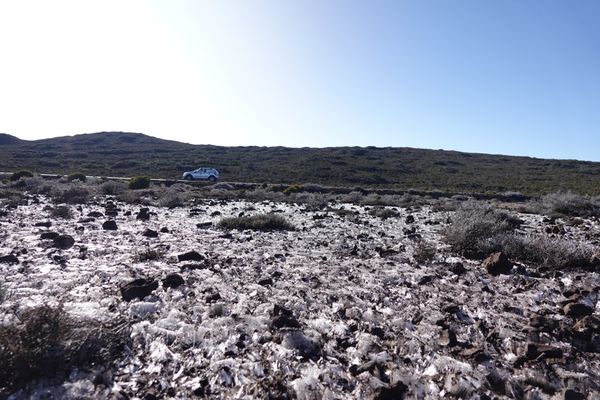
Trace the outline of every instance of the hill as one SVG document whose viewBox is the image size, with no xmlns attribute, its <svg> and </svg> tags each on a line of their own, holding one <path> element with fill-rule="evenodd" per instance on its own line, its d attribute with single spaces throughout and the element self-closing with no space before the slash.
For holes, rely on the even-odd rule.
<svg viewBox="0 0 600 400">
<path fill-rule="evenodd" d="M 324 148 L 246 147 L 227 147 L 207 145 L 194 145 L 159 139 L 138 133 L 103 132 L 31 141 L 24 141 L 9 135 L 0 135 L 0 170 L 9 171 L 25 168 L 38 172 L 57 173 L 83 172 L 89 175 L 116 176 L 147 175 L 153 177 L 179 179 L 182 172 L 201 166 L 214 166 L 220 170 L 223 181 L 282 183 L 314 183 L 337 186 L 389 187 L 407 189 L 454 191 L 477 193 L 515 191 L 531 194 L 569 190 L 584 194 L 600 194 L 600 163 L 571 160 L 554 160 L 409 148 L 346 147 Z"/>
</svg>

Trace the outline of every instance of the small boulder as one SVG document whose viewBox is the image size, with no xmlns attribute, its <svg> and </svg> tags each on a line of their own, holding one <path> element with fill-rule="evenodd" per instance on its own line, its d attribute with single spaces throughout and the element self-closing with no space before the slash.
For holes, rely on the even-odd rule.
<svg viewBox="0 0 600 400">
<path fill-rule="evenodd" d="M 160 230 L 161 233 L 170 233 L 169 229 L 165 227 L 162 227 Z"/>
<path fill-rule="evenodd" d="M 566 304 L 563 308 L 564 315 L 570 316 L 574 318 L 581 318 L 593 314 L 594 310 L 591 306 L 583 303 L 574 302 Z"/>
<path fill-rule="evenodd" d="M 258 284 L 262 286 L 269 286 L 273 285 L 273 279 L 269 277 L 265 277 L 267 278 L 263 278 L 258 281 Z"/>
<path fill-rule="evenodd" d="M 40 235 L 40 236 L 42 240 L 53 240 L 60 236 L 59 233 L 55 232 L 45 232 Z"/>
<path fill-rule="evenodd" d="M 149 208 L 144 207 L 143 209 L 142 207 L 136 216 L 137 221 L 138 220 L 149 220 L 150 217 Z"/>
<path fill-rule="evenodd" d="M 13 264 L 17 264 L 19 263 L 19 259 L 14 255 L 12 254 L 11 254 L 4 256 L 0 257 L 0 263 Z"/>
<path fill-rule="evenodd" d="M 88 212 L 88 217 L 96 218 L 100 218 L 104 217 L 104 214 L 98 211 L 93 211 L 89 213 Z"/>
<path fill-rule="evenodd" d="M 195 251 L 192 251 L 178 255 L 178 258 L 179 262 L 186 261 L 202 261 L 206 258 L 204 256 Z"/>
<path fill-rule="evenodd" d="M 185 282 L 183 278 L 179 274 L 175 273 L 172 273 L 167 275 L 163 281 L 162 280 L 163 287 L 168 288 L 176 288 L 184 284 L 185 284 Z"/>
<path fill-rule="evenodd" d="M 158 282 L 151 278 L 140 278 L 121 286 L 120 290 L 122 296 L 125 301 L 130 301 L 136 298 L 141 300 L 145 297 L 149 295 L 158 288 Z"/>
<path fill-rule="evenodd" d="M 159 236 L 158 232 L 148 228 L 141 234 L 145 237 L 153 238 L 157 238 Z"/>
<path fill-rule="evenodd" d="M 118 228 L 115 220 L 108 220 L 103 223 L 102 228 L 105 230 L 117 230 Z"/>
<path fill-rule="evenodd" d="M 491 255 L 483 262 L 482 267 L 486 268 L 487 272 L 494 276 L 497 276 L 501 274 L 509 274 L 512 268 L 512 264 L 506 255 L 502 252 L 498 252 Z"/>
<path fill-rule="evenodd" d="M 61 249 L 68 249 L 72 247 L 74 245 L 75 241 L 73 237 L 69 235 L 60 235 L 54 238 L 53 247 Z"/>
<path fill-rule="evenodd" d="M 40 227 L 44 227 L 48 228 L 53 224 L 49 221 L 46 221 L 42 222 L 38 222 L 33 226 Z"/>
<path fill-rule="evenodd" d="M 415 222 L 415 217 L 412 215 L 408 215 L 405 220 L 406 225 L 407 224 L 411 224 Z"/>
</svg>

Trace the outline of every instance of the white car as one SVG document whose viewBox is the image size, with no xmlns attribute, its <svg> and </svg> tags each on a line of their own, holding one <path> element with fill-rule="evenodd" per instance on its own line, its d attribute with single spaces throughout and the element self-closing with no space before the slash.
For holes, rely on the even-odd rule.
<svg viewBox="0 0 600 400">
<path fill-rule="evenodd" d="M 184 172 L 182 178 L 186 180 L 203 180 L 216 181 L 219 177 L 219 171 L 214 168 L 202 167 L 192 171 Z"/>
</svg>

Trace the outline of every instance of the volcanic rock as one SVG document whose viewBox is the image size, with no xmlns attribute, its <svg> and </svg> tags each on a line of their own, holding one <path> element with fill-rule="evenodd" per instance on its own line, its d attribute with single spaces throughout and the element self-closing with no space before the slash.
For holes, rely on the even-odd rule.
<svg viewBox="0 0 600 400">
<path fill-rule="evenodd" d="M 206 258 L 204 256 L 195 251 L 192 251 L 178 255 L 178 260 L 179 262 L 186 261 L 202 261 Z"/>
<path fill-rule="evenodd" d="M 512 268 L 512 264 L 506 255 L 502 252 L 498 252 L 491 255 L 483 262 L 482 267 L 486 268 L 487 272 L 494 276 L 497 276 L 501 274 L 509 274 Z"/>
<path fill-rule="evenodd" d="M 141 234 L 145 237 L 153 238 L 157 238 L 159 236 L 158 232 L 148 228 Z"/>
<path fill-rule="evenodd" d="M 137 221 L 138 220 L 149 220 L 150 217 L 149 208 L 144 207 L 143 209 L 142 207 L 136 216 Z"/>
<path fill-rule="evenodd" d="M 257 283 L 262 286 L 269 286 L 273 285 L 273 279 L 269 277 L 264 278 L 260 279 Z"/>
<path fill-rule="evenodd" d="M 38 222 L 34 224 L 34 226 L 39 227 L 44 227 L 48 228 L 52 225 L 51 221 L 45 221 L 43 222 Z"/>
<path fill-rule="evenodd" d="M 45 232 L 41 234 L 40 237 L 43 240 L 53 240 L 60 236 L 59 233 L 55 232 Z"/>
<path fill-rule="evenodd" d="M 117 230 L 118 228 L 115 220 L 108 220 L 104 222 L 102 226 L 104 230 Z"/>
<path fill-rule="evenodd" d="M 4 256 L 0 257 L 0 263 L 14 264 L 18 264 L 19 263 L 19 259 L 14 255 L 12 254 L 11 254 Z"/>
<path fill-rule="evenodd" d="M 168 228 L 164 227 L 163 226 L 160 230 L 161 233 L 168 233 L 170 232 Z"/>
<path fill-rule="evenodd" d="M 88 217 L 99 218 L 105 217 L 104 216 L 104 214 L 98 211 L 93 211 L 89 213 L 88 212 Z"/>
<path fill-rule="evenodd" d="M 163 287 L 168 288 L 176 288 L 184 284 L 185 284 L 185 282 L 183 278 L 179 274 L 175 273 L 172 273 L 167 275 L 163 281 L 162 280 Z"/>
<path fill-rule="evenodd" d="M 580 318 L 589 315 L 593 314 L 594 310 L 591 306 L 583 303 L 573 302 L 574 303 L 569 303 L 564 306 L 563 309 L 564 314 L 570 316 L 574 318 Z"/>
<path fill-rule="evenodd" d="M 157 281 L 151 278 L 140 278 L 121 286 L 120 290 L 122 296 L 125 301 L 130 301 L 136 298 L 141 300 L 145 297 L 149 295 L 155 290 L 157 289 L 159 285 Z"/>
<path fill-rule="evenodd" d="M 412 215 L 408 215 L 405 220 L 406 225 L 407 224 L 411 224 L 415 222 L 415 217 Z"/>
<path fill-rule="evenodd" d="M 73 237 L 69 235 L 60 235 L 54 238 L 53 248 L 54 247 L 61 249 L 66 249 L 70 248 L 74 245 L 75 241 Z"/>
</svg>

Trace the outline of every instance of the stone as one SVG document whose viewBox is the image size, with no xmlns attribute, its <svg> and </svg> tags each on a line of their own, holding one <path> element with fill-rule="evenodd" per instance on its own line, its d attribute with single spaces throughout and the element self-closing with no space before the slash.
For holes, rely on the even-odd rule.
<svg viewBox="0 0 600 400">
<path fill-rule="evenodd" d="M 594 310 L 591 306 L 583 303 L 574 302 L 566 304 L 563 308 L 564 315 L 570 316 L 574 318 L 581 318 L 593 314 Z"/>
<path fill-rule="evenodd" d="M 162 227 L 160 230 L 161 233 L 170 233 L 169 229 L 165 227 Z"/>
<path fill-rule="evenodd" d="M 382 387 L 379 392 L 374 398 L 374 400 L 399 400 L 404 399 L 408 390 L 408 386 L 402 382 L 398 382 L 388 387 Z"/>
<path fill-rule="evenodd" d="M 141 234 L 145 237 L 153 238 L 157 238 L 159 236 L 158 232 L 148 228 Z"/>
<path fill-rule="evenodd" d="M 74 245 L 75 241 L 73 237 L 69 235 L 60 235 L 54 238 L 53 248 L 54 247 L 61 249 L 68 249 L 72 247 Z"/>
<path fill-rule="evenodd" d="M 136 298 L 141 300 L 145 297 L 149 295 L 155 290 L 157 289 L 159 285 L 157 281 L 151 278 L 140 278 L 121 286 L 120 290 L 122 296 L 125 301 L 130 301 Z"/>
<path fill-rule="evenodd" d="M 167 275 L 163 281 L 162 280 L 163 287 L 168 288 L 176 288 L 184 284 L 185 284 L 185 282 L 183 278 L 179 274 L 175 273 L 172 273 Z"/>
<path fill-rule="evenodd" d="M 44 227 L 48 228 L 52 225 L 51 221 L 45 221 L 43 222 L 38 222 L 34 224 L 34 226 L 39 227 Z"/>
<path fill-rule="evenodd" d="M 563 351 L 561 348 L 549 345 L 540 344 L 536 343 L 529 343 L 527 346 L 526 355 L 525 353 L 526 358 L 530 360 L 550 358 L 563 358 Z"/>
<path fill-rule="evenodd" d="M 104 217 L 104 214 L 98 211 L 93 211 L 87 214 L 88 217 L 96 218 L 100 218 Z"/>
<path fill-rule="evenodd" d="M 491 255 L 483 262 L 482 267 L 486 268 L 487 272 L 494 276 L 497 276 L 501 274 L 509 274 L 512 268 L 512 264 L 506 255 L 502 252 L 498 252 Z"/>
<path fill-rule="evenodd" d="M 14 255 L 12 254 L 11 254 L 4 256 L 0 257 L 0 263 L 13 264 L 17 264 L 19 263 L 19 259 Z"/>
<path fill-rule="evenodd" d="M 258 284 L 262 286 L 269 286 L 273 285 L 273 279 L 269 277 L 265 278 L 263 278 L 258 281 Z"/>
<path fill-rule="evenodd" d="M 292 350 L 296 350 L 302 358 L 317 360 L 321 353 L 321 346 L 317 341 L 309 337 L 303 331 L 291 331 L 285 333 L 282 343 L 285 348 Z"/>
<path fill-rule="evenodd" d="M 564 400 L 585 400 L 586 396 L 583 394 L 575 390 L 571 389 L 567 389 L 564 393 Z"/>
<path fill-rule="evenodd" d="M 149 208 L 143 207 L 145 208 L 141 208 L 136 216 L 136 219 L 139 220 L 149 220 L 150 218 Z"/>
<path fill-rule="evenodd" d="M 115 220 L 108 220 L 103 223 L 102 228 L 105 230 L 117 230 L 118 228 Z"/>
<path fill-rule="evenodd" d="M 53 240 L 60 236 L 59 233 L 55 232 L 45 232 L 41 234 L 40 237 L 43 240 Z"/>
<path fill-rule="evenodd" d="M 456 262 L 451 265 L 450 270 L 453 274 L 457 275 L 461 275 L 468 271 L 467 270 L 461 262 Z"/>
<path fill-rule="evenodd" d="M 405 220 L 406 225 L 407 224 L 411 224 L 415 222 L 415 217 L 412 215 L 408 215 Z"/>
<path fill-rule="evenodd" d="M 213 225 L 212 222 L 208 221 L 210 222 L 197 223 L 196 226 L 197 228 L 202 229 L 210 228 Z"/>
<path fill-rule="evenodd" d="M 192 251 L 178 255 L 178 260 L 179 262 L 186 261 L 202 261 L 206 258 L 204 256 L 195 251 Z"/>
</svg>

